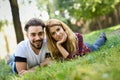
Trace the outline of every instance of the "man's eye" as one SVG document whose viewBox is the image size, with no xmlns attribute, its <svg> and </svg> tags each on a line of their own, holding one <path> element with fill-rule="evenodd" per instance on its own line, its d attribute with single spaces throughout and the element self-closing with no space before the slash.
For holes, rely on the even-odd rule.
<svg viewBox="0 0 120 80">
<path fill-rule="evenodd" d="M 43 35 L 43 32 L 41 32 L 38 34 L 39 36 Z"/>
<path fill-rule="evenodd" d="M 35 36 L 35 34 L 31 34 L 31 36 Z"/>
</svg>

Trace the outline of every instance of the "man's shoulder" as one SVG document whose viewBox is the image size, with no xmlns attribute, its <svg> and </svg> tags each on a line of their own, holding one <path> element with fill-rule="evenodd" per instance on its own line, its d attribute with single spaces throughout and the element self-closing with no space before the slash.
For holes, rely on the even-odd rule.
<svg viewBox="0 0 120 80">
<path fill-rule="evenodd" d="M 17 46 L 15 50 L 15 56 L 20 56 L 25 57 L 26 53 L 28 53 L 30 51 L 29 48 L 29 41 L 28 40 L 24 40 L 20 42 Z"/>
<path fill-rule="evenodd" d="M 18 46 L 24 46 L 24 47 L 28 46 L 29 42 L 29 40 L 27 39 L 25 40 L 24 40 L 19 43 L 18 42 Z"/>
</svg>

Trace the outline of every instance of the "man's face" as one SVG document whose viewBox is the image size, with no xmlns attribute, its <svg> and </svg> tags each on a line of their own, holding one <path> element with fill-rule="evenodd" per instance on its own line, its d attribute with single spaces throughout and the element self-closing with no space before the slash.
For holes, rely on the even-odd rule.
<svg viewBox="0 0 120 80">
<path fill-rule="evenodd" d="M 27 35 L 27 36 L 30 41 L 32 47 L 36 49 L 40 49 L 42 45 L 44 36 L 44 31 L 42 27 L 40 26 L 31 26 L 28 28 Z"/>
</svg>

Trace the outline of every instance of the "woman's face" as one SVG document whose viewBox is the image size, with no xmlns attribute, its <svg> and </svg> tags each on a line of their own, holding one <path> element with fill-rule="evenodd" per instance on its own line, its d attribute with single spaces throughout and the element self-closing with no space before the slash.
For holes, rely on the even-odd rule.
<svg viewBox="0 0 120 80">
<path fill-rule="evenodd" d="M 63 39 L 63 37 L 66 41 L 67 37 L 67 34 L 66 33 L 61 26 L 51 26 L 53 27 L 49 27 L 49 31 L 51 35 L 54 40 L 59 41 Z"/>
</svg>

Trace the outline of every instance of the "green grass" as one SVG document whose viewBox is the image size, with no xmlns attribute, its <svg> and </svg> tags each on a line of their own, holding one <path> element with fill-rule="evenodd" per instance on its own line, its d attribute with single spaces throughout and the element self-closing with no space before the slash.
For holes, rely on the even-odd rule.
<svg viewBox="0 0 120 80">
<path fill-rule="evenodd" d="M 112 32 L 117 29 L 120 28 L 120 25 L 110 28 L 99 31 L 95 31 L 89 34 L 85 35 L 84 36 L 84 40 L 89 42 L 92 43 L 99 37 L 99 33 L 102 31 L 104 31 L 108 37 L 108 40 L 105 45 L 100 48 L 99 50 L 88 54 L 82 57 L 80 57 L 77 59 L 72 60 L 63 62 L 64 63 L 58 62 L 57 62 L 49 66 L 41 68 L 39 67 L 37 67 L 35 72 L 33 73 L 29 73 L 23 76 L 20 76 L 12 74 L 12 73 L 9 66 L 5 64 L 3 60 L 0 61 L 0 79 L 3 80 L 120 80 L 120 76 L 119 78 L 120 72 L 120 38 L 120 34 L 115 34 L 111 35 Z"/>
</svg>

